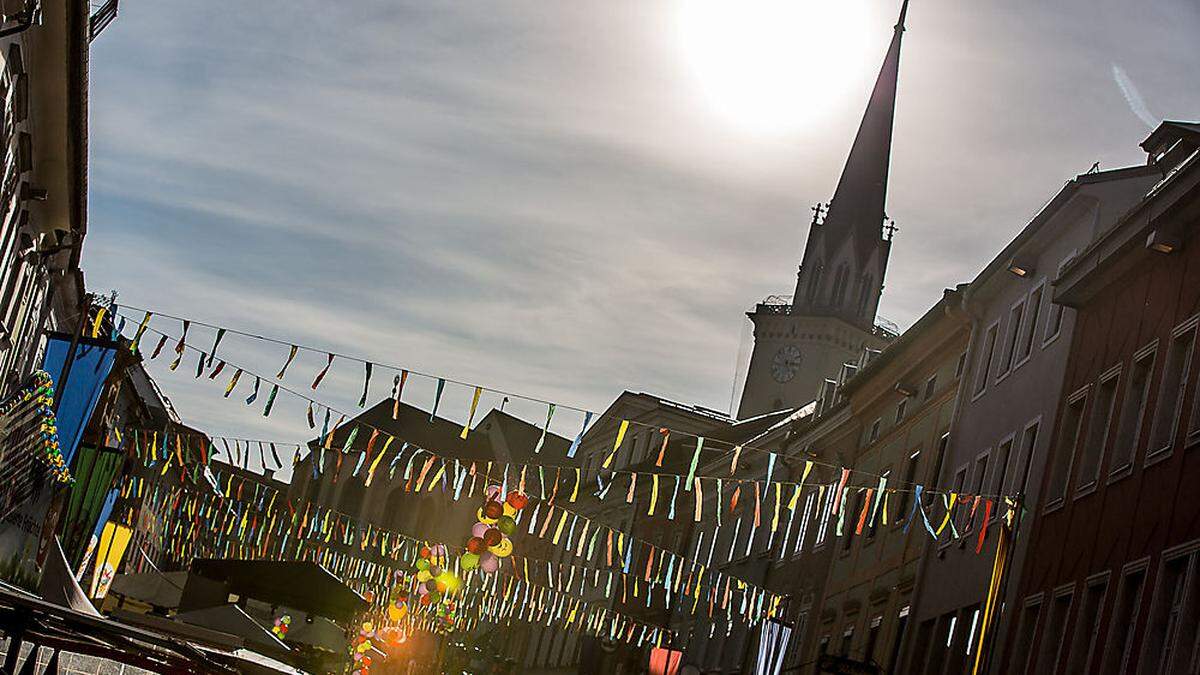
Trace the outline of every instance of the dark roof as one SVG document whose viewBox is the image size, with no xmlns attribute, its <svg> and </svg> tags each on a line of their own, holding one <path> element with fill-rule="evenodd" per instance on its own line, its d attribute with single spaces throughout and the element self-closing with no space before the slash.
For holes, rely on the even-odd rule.
<svg viewBox="0 0 1200 675">
<path fill-rule="evenodd" d="M 393 419 L 393 399 L 387 398 L 341 424 L 333 434 L 331 448 L 340 451 L 348 435 L 358 425 L 359 431 L 352 449 L 365 449 L 373 428 L 395 437 L 397 442 L 407 442 L 449 458 L 490 460 L 496 458 L 489 442 L 472 432 L 466 440 L 459 438 L 463 425 L 441 417 L 431 416 L 429 412 L 403 402 L 398 409 L 397 419 Z M 309 447 L 321 447 L 325 442 L 321 436 L 309 441 Z M 322 420 L 316 420 L 318 432 L 321 428 Z M 330 423 L 331 427 L 338 420 L 334 419 Z"/>
<path fill-rule="evenodd" d="M 907 0 L 905 0 L 891 41 L 829 208 L 828 214 L 822 227 L 827 231 L 843 236 L 854 235 L 858 257 L 863 260 L 882 236 L 892 139 L 900 54 Z"/>
<path fill-rule="evenodd" d="M 942 298 L 933 306 L 912 326 L 884 348 L 881 353 L 872 360 L 845 383 L 841 388 L 841 393 L 847 395 L 862 385 L 884 369 L 891 362 L 903 355 L 906 349 L 928 330 L 932 328 L 961 306 L 963 292 L 968 288 L 970 284 L 960 284 L 954 289 L 944 289 Z"/>
<path fill-rule="evenodd" d="M 210 559 L 194 559 L 190 568 L 194 575 L 226 584 L 232 593 L 274 604 L 286 605 L 308 613 L 348 620 L 368 608 L 368 602 L 321 565 L 308 561 Z"/>
<path fill-rule="evenodd" d="M 1164 121 L 1139 145 L 1148 153 L 1154 156 L 1164 151 L 1181 138 L 1190 137 L 1200 143 L 1200 122 Z"/>
<path fill-rule="evenodd" d="M 579 464 L 578 458 L 568 460 L 565 455 L 571 444 L 571 440 L 547 431 L 541 451 L 536 456 L 533 452 L 542 433 L 543 428 L 495 408 L 487 414 L 476 426 L 474 432 L 479 434 L 481 439 L 493 431 L 493 426 L 503 437 L 514 462 L 527 461 L 537 456 L 539 463 L 548 464 L 574 465 Z"/>
</svg>

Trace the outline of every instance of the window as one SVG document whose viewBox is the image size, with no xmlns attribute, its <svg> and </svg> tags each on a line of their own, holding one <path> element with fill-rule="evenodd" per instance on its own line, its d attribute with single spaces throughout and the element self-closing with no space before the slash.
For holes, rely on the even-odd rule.
<svg viewBox="0 0 1200 675">
<path fill-rule="evenodd" d="M 1144 415 L 1144 410 L 1150 387 L 1154 356 L 1154 351 L 1152 347 L 1139 353 L 1134 358 L 1118 424 L 1118 429 L 1113 450 L 1113 459 L 1110 470 L 1115 473 L 1132 465 Z"/>
<path fill-rule="evenodd" d="M 932 476 L 928 480 L 935 483 L 941 480 L 941 472 L 946 454 L 948 449 L 949 436 L 949 432 L 945 432 L 939 439 Z"/>
<path fill-rule="evenodd" d="M 1056 672 L 1058 662 L 1065 636 L 1066 626 L 1069 617 L 1073 595 L 1072 588 L 1055 595 L 1049 607 L 1046 629 L 1042 633 L 1037 659 L 1037 667 L 1035 672 L 1046 673 Z"/>
<path fill-rule="evenodd" d="M 899 672 L 898 663 L 900 653 L 900 649 L 903 643 L 910 612 L 910 607 L 906 604 L 899 612 L 895 631 L 892 640 L 892 647 L 890 656 L 887 664 L 888 668 L 887 672 Z"/>
<path fill-rule="evenodd" d="M 875 616 L 869 623 L 869 627 L 867 637 L 867 641 L 864 649 L 863 660 L 868 663 L 874 662 L 875 654 L 879 637 L 882 627 L 882 616 Z"/>
<path fill-rule="evenodd" d="M 1093 671 L 1093 653 L 1095 649 L 1103 606 L 1108 584 L 1108 574 L 1104 573 L 1087 581 L 1082 600 L 1082 604 L 1076 620 L 1074 635 L 1068 656 L 1066 673 L 1084 673 Z"/>
<path fill-rule="evenodd" d="M 1040 317 L 1040 310 L 1044 294 L 1045 285 L 1040 285 L 1032 291 L 1029 298 L 1027 326 L 1019 349 L 1017 359 L 1019 363 L 1030 356 L 1035 339 L 1038 321 Z"/>
<path fill-rule="evenodd" d="M 967 356 L 967 352 L 962 352 L 959 356 L 956 366 L 955 373 L 955 377 L 956 379 L 961 377 L 965 368 Z"/>
<path fill-rule="evenodd" d="M 1063 321 L 1063 317 L 1065 308 L 1062 304 L 1055 303 L 1051 299 L 1044 339 L 1044 343 L 1049 343 L 1059 335 Z"/>
<path fill-rule="evenodd" d="M 917 450 L 911 453 L 905 468 L 904 481 L 903 485 L 899 486 L 901 490 L 900 494 L 901 498 L 896 518 L 897 522 L 907 517 L 909 512 L 909 505 L 919 466 L 920 450 Z"/>
<path fill-rule="evenodd" d="M 1198 556 L 1194 548 L 1190 553 L 1175 556 L 1165 561 L 1157 588 L 1152 612 L 1147 627 L 1140 673 L 1185 673 L 1196 672 L 1192 662 L 1199 656 L 1197 646 L 1197 631 L 1200 618 L 1200 573 L 1197 569 Z"/>
<path fill-rule="evenodd" d="M 1086 402 L 1086 389 L 1075 394 L 1068 400 L 1061 424 L 1061 434 L 1059 442 L 1053 450 L 1051 461 L 1051 470 L 1048 488 L 1049 501 L 1059 500 L 1064 496 L 1069 478 L 1070 468 L 1079 440 L 1083 423 L 1083 413 Z"/>
<path fill-rule="evenodd" d="M 876 533 L 878 523 L 880 519 L 876 516 L 872 518 L 872 514 L 868 514 L 869 521 L 866 534 L 869 539 L 873 538 Z M 880 476 L 884 479 L 885 483 L 890 482 L 891 473 L 890 469 L 883 472 Z M 878 494 L 875 497 L 876 503 L 880 503 L 881 499 Z M 871 510 L 875 510 L 873 506 Z"/>
<path fill-rule="evenodd" d="M 985 390 L 989 373 L 991 369 L 998 337 L 999 321 L 988 328 L 983 338 L 979 364 L 975 377 L 974 395 L 979 395 Z"/>
<path fill-rule="evenodd" d="M 1173 444 L 1180 414 L 1180 410 L 1195 338 L 1196 330 L 1194 326 L 1174 336 L 1167 351 L 1152 422 L 1147 456 L 1168 452 Z"/>
<path fill-rule="evenodd" d="M 1037 626 L 1040 609 L 1041 598 L 1039 596 L 1027 601 L 1021 616 L 1019 630 L 1015 649 L 1011 653 L 1014 660 L 1009 672 L 1016 673 L 1025 673 L 1029 672 L 1030 653 Z"/>
<path fill-rule="evenodd" d="M 971 495 L 978 495 L 983 493 L 986 486 L 986 477 L 989 460 L 989 453 L 986 452 L 976 459 L 975 471 L 973 477 L 972 490 Z"/>
<path fill-rule="evenodd" d="M 801 552 L 810 520 L 813 516 L 817 498 L 817 494 L 811 490 L 806 498 L 799 529 L 795 543 L 794 552 L 797 554 Z"/>
<path fill-rule="evenodd" d="M 1014 474 L 1015 485 L 1019 488 L 1018 493 L 1024 495 L 1027 489 L 1030 470 L 1030 465 L 1036 446 L 1040 422 L 1035 422 L 1027 427 L 1022 434 L 1018 469 L 1018 473 Z"/>
<path fill-rule="evenodd" d="M 1022 322 L 1024 311 L 1024 299 L 1010 309 L 1009 323 L 1002 363 L 999 371 L 1001 374 L 1009 372 L 1013 364 L 1020 341 Z"/>
<path fill-rule="evenodd" d="M 869 434 L 868 443 L 874 443 L 879 437 L 880 433 L 881 419 L 876 419 L 872 424 Z"/>
<path fill-rule="evenodd" d="M 1080 452 L 1078 484 L 1081 489 L 1094 485 L 1099 473 L 1101 460 L 1107 440 L 1115 407 L 1120 377 L 1119 368 L 1102 375 L 1097 387 L 1093 405 L 1086 440 Z"/>
<path fill-rule="evenodd" d="M 1144 565 L 1127 571 L 1121 584 L 1113 611 L 1110 633 L 1107 639 L 1103 664 L 1100 672 L 1104 675 L 1117 675 L 1128 672 L 1128 664 L 1136 627 L 1146 573 Z"/>
<path fill-rule="evenodd" d="M 905 418 L 907 404 L 908 400 L 903 398 L 897 406 L 895 420 L 895 422 L 898 426 Z"/>
<path fill-rule="evenodd" d="M 827 487 L 822 511 L 814 545 L 814 547 L 820 546 L 825 542 L 827 534 L 831 511 L 837 487 L 837 483 L 833 483 Z"/>
<path fill-rule="evenodd" d="M 931 398 L 936 391 L 937 379 L 937 375 L 935 374 L 928 379 L 925 385 L 924 394 L 924 399 L 927 400 Z"/>
<path fill-rule="evenodd" d="M 966 479 L 968 467 L 963 465 L 955 474 L 952 491 L 961 494 L 966 483 Z M 966 509 L 959 508 L 954 515 L 956 526 L 961 530 L 965 525 Z M 952 537 L 948 537 L 939 543 L 947 545 L 952 541 Z"/>
<path fill-rule="evenodd" d="M 842 509 L 848 510 L 845 519 L 843 543 L 843 553 L 848 552 L 855 537 L 853 535 L 857 525 L 859 515 L 861 514 L 865 504 L 865 491 L 860 489 L 857 493 L 852 506 L 848 503 L 842 504 Z"/>
<path fill-rule="evenodd" d="M 979 605 L 975 605 L 969 609 L 970 621 L 967 636 L 967 640 L 965 653 L 969 656 L 973 654 L 974 650 L 978 626 L 978 622 L 980 617 L 980 609 Z"/>
<path fill-rule="evenodd" d="M 995 467 L 993 471 L 993 476 L 989 492 L 994 495 L 1001 495 L 1005 494 L 1008 466 L 1012 453 L 1014 437 L 1010 437 L 1005 440 L 997 447 L 995 461 Z"/>
<path fill-rule="evenodd" d="M 853 638 L 854 626 L 850 624 L 843 633 L 840 649 L 841 656 L 849 656 Z"/>
</svg>

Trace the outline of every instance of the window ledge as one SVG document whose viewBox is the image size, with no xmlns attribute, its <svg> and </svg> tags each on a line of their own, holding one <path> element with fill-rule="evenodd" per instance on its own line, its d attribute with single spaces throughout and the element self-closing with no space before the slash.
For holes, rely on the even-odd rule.
<svg viewBox="0 0 1200 675">
<path fill-rule="evenodd" d="M 1154 450 L 1153 452 L 1148 452 L 1144 462 L 1144 466 L 1147 467 L 1154 465 L 1172 456 L 1172 446 L 1168 444 L 1168 446 Z"/>
<path fill-rule="evenodd" d="M 1131 475 L 1133 466 L 1132 462 L 1124 464 L 1111 472 L 1106 484 L 1111 485 Z"/>
<path fill-rule="evenodd" d="M 1092 495 L 1097 491 L 1099 484 L 1099 480 L 1094 478 L 1088 482 L 1076 488 L 1074 495 L 1074 499 L 1077 500 Z"/>
<path fill-rule="evenodd" d="M 1042 512 L 1044 514 L 1049 514 L 1060 510 L 1064 507 L 1065 501 L 1065 497 L 1056 497 L 1049 501 L 1048 501 Z"/>
</svg>

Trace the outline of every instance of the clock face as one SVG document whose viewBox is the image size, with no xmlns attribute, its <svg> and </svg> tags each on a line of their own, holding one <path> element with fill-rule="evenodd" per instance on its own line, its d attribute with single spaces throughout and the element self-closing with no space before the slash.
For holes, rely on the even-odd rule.
<svg viewBox="0 0 1200 675">
<path fill-rule="evenodd" d="M 794 345 L 785 345 L 778 350 L 773 359 L 772 364 L 772 374 L 775 380 L 781 383 L 785 383 L 793 379 L 796 374 L 799 370 L 801 363 L 801 353 L 798 347 Z"/>
</svg>

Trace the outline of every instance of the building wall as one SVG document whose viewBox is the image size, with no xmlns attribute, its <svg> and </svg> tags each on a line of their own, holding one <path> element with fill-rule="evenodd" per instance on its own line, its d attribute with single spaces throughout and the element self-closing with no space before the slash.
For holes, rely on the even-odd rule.
<svg viewBox="0 0 1200 675">
<path fill-rule="evenodd" d="M 972 321 L 970 342 L 964 366 L 961 390 L 946 458 L 936 482 L 940 485 L 987 485 L 990 493 L 1025 493 L 1024 503 L 1036 503 L 1074 324 L 1074 311 L 1051 302 L 1051 285 L 1064 262 L 1081 250 L 1134 203 L 1155 180 L 1156 172 L 1137 169 L 1081 179 L 1080 185 L 1064 188 L 1064 202 L 1051 202 L 1046 219 L 1036 218 L 971 286 L 966 295 L 966 309 Z M 982 556 L 971 547 L 927 545 L 913 610 L 916 633 L 911 644 L 909 673 L 941 673 L 946 658 L 952 663 L 966 654 L 971 619 L 989 584 L 997 534 L 989 534 Z M 1017 535 L 1013 556 L 1019 562 L 1026 554 L 1025 527 Z M 1008 271 L 1011 256 L 1031 271 L 1022 278 Z M 1008 615 L 1001 615 L 999 631 L 1003 631 Z"/>
<path fill-rule="evenodd" d="M 939 454 L 944 451 L 958 389 L 957 366 L 968 334 L 962 317 L 942 316 L 933 327 L 921 332 L 914 341 L 894 349 L 902 349 L 883 370 L 869 376 L 849 398 L 864 431 L 852 467 L 867 474 L 886 475 L 892 487 L 911 490 L 911 483 L 928 484 L 936 475 Z M 820 612 L 818 644 L 828 637 L 828 651 L 892 673 L 900 660 L 902 643 L 910 631 L 911 597 L 928 534 L 918 523 L 907 529 L 899 525 L 911 510 L 911 497 L 888 501 L 889 526 L 881 523 L 859 535 L 850 532 L 836 542 Z M 877 438 L 871 438 L 874 421 L 887 419 L 892 427 Z M 850 515 L 862 512 L 865 495 L 850 498 Z M 943 537 L 950 546 L 963 546 L 974 541 L 965 527 L 959 542 Z M 894 390 L 897 382 L 911 388 L 912 396 Z M 871 487 L 861 478 L 854 482 L 860 487 Z M 813 662 L 818 655 L 815 651 L 804 661 Z M 942 313 L 941 305 L 931 311 Z"/>
<path fill-rule="evenodd" d="M 1168 255 L 1149 252 L 1142 245 L 1146 234 L 1134 235 L 1132 248 L 1100 264 L 1115 271 L 1130 266 L 1082 303 L 1078 312 L 1054 438 L 1052 468 L 1044 475 L 1042 496 L 1015 600 L 1020 621 L 1005 643 L 1005 672 L 1072 672 L 1139 673 L 1194 672 L 1200 655 L 1196 640 L 1200 615 L 1200 520 L 1196 519 L 1195 486 L 1200 479 L 1200 404 L 1196 334 L 1200 313 L 1200 252 L 1195 235 L 1200 226 L 1200 191 L 1193 188 L 1189 200 L 1193 213 L 1182 225 L 1187 238 L 1181 251 Z"/>
<path fill-rule="evenodd" d="M 866 331 L 837 318 L 792 315 L 787 313 L 791 308 L 785 305 L 760 305 L 749 315 L 754 324 L 754 345 L 738 412 L 740 420 L 784 408 L 802 406 L 818 398 L 824 381 L 838 376 L 843 363 L 857 361 L 865 346 L 880 350 L 886 342 L 884 334 Z M 779 380 L 776 376 L 789 377 L 780 367 L 781 350 L 791 350 L 792 355 L 799 354 L 799 367 L 789 379 Z"/>
</svg>

